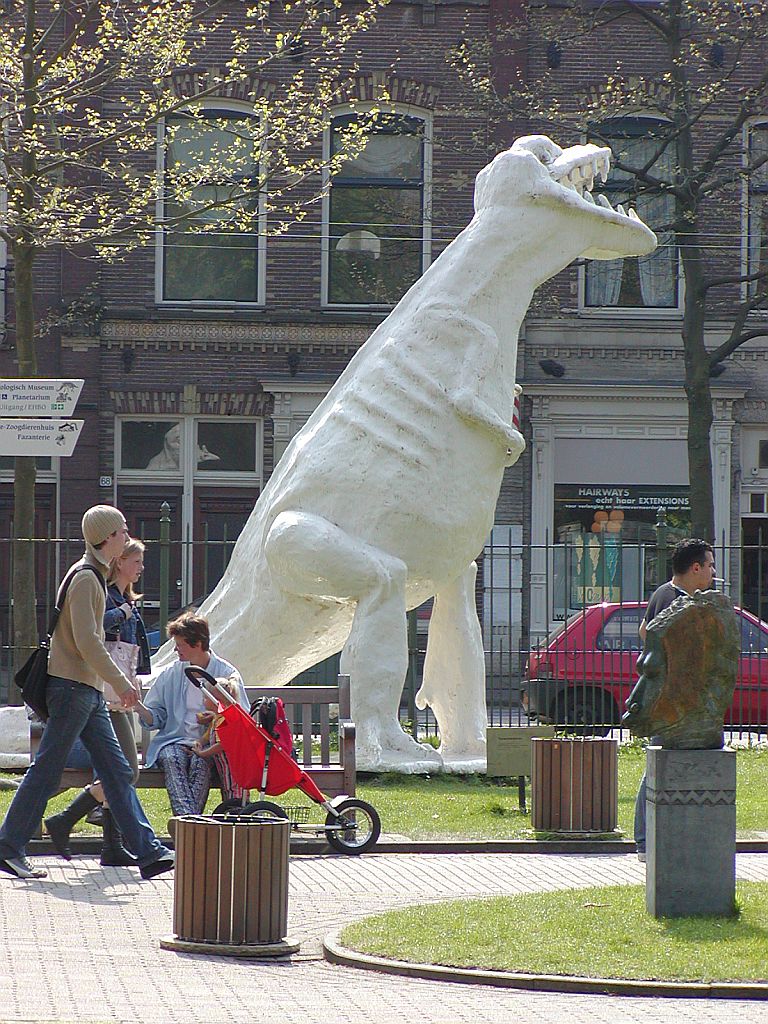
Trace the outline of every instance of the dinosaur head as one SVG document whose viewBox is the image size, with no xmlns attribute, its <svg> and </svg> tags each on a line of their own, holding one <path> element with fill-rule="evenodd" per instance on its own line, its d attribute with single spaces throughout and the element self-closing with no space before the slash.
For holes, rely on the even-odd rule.
<svg viewBox="0 0 768 1024">
<path fill-rule="evenodd" d="M 626 211 L 620 205 L 614 210 L 603 193 L 593 198 L 591 190 L 596 180 L 606 181 L 609 173 L 611 150 L 590 144 L 573 146 L 564 150 L 545 136 L 533 135 L 517 139 L 511 148 L 500 154 L 476 177 L 475 208 L 479 212 L 486 207 L 508 206 L 527 206 L 567 215 L 574 227 L 572 234 L 578 251 L 569 257 L 608 260 L 649 254 L 656 248 L 657 238 L 632 209 Z M 564 230 L 566 218 L 561 216 L 558 221 Z M 557 233 L 565 242 L 565 234 Z"/>
</svg>

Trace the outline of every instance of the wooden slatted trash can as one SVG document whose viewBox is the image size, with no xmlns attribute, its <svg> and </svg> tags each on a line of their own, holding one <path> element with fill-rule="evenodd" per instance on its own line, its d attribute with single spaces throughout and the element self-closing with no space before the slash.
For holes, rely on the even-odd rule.
<svg viewBox="0 0 768 1024">
<path fill-rule="evenodd" d="M 192 815 L 175 818 L 174 936 L 160 940 L 161 948 L 182 951 L 256 958 L 287 955 L 298 951 L 299 945 L 286 939 L 288 904 L 288 871 L 290 824 L 288 820 L 243 816 L 219 816 Z"/>
<path fill-rule="evenodd" d="M 532 743 L 532 828 L 543 831 L 584 833 L 595 832 L 603 833 L 615 831 L 617 827 L 618 782 L 617 741 L 612 739 L 594 738 L 564 738 L 542 739 L 533 738 Z"/>
</svg>

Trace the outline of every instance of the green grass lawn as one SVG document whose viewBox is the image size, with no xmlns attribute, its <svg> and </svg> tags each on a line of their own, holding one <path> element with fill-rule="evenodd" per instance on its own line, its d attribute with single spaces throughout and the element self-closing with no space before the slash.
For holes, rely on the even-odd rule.
<svg viewBox="0 0 768 1024">
<path fill-rule="evenodd" d="M 768 981 L 768 883 L 738 883 L 736 892 L 740 913 L 732 918 L 655 919 L 646 913 L 644 886 L 606 887 L 480 900 L 466 900 L 409 908 L 365 919 L 345 928 L 340 939 L 344 945 L 371 955 L 412 962 L 538 974 L 565 974 L 591 977 L 680 981 Z"/>
<path fill-rule="evenodd" d="M 489 780 L 482 776 L 461 777 L 446 775 L 430 777 L 389 774 L 379 776 L 359 775 L 358 795 L 372 803 L 380 813 L 384 833 L 399 834 L 418 840 L 449 838 L 488 839 L 536 838 L 537 834 L 531 829 L 530 815 L 519 812 L 516 781 L 508 780 Z M 737 830 L 740 837 L 747 837 L 768 832 L 768 749 L 740 749 L 737 758 Z M 631 838 L 635 795 L 645 760 L 644 751 L 633 744 L 619 749 L 619 785 L 618 828 L 625 835 Z M 142 789 L 139 795 L 154 828 L 164 834 L 171 813 L 166 791 Z M 74 794 L 59 794 L 50 802 L 47 815 L 65 807 Z M 283 803 L 309 803 L 302 795 L 294 791 L 278 799 Z M 13 793 L 0 790 L 0 815 L 4 814 Z M 211 810 L 220 798 L 217 791 L 211 795 L 207 809 Z M 88 832 L 97 831 L 91 826 L 80 825 L 79 829 Z M 324 818 L 321 810 L 315 820 Z"/>
</svg>

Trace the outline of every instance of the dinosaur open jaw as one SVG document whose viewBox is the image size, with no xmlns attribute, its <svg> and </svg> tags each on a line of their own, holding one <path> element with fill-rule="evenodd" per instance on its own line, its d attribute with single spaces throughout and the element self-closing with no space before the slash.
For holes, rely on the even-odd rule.
<svg viewBox="0 0 768 1024">
<path fill-rule="evenodd" d="M 588 145 L 571 147 L 553 160 L 547 168 L 553 180 L 563 187 L 574 191 L 581 200 L 596 207 L 598 211 L 602 209 L 641 224 L 644 224 L 634 209 L 626 209 L 619 203 L 615 209 L 603 192 L 599 192 L 595 197 L 592 191 L 596 182 L 607 182 L 610 167 L 611 153 L 610 148 Z"/>
</svg>

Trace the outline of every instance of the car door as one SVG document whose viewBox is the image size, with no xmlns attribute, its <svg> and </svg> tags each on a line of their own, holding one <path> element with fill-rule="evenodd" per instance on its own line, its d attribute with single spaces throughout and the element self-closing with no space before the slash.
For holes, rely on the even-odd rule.
<svg viewBox="0 0 768 1024">
<path fill-rule="evenodd" d="M 611 692 L 619 712 L 623 712 L 624 703 L 637 679 L 636 662 L 642 647 L 638 631 L 646 607 L 637 603 L 613 607 L 609 613 L 604 615 L 603 621 L 595 636 L 593 659 L 593 677 L 595 682 Z"/>
</svg>

